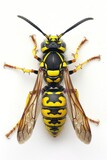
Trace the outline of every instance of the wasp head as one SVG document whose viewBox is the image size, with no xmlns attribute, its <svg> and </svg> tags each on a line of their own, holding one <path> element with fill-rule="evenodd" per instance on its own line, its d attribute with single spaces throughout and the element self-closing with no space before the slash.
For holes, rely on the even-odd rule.
<svg viewBox="0 0 107 160">
<path fill-rule="evenodd" d="M 24 20 L 35 28 L 40 32 L 46 37 L 46 39 L 43 43 L 42 41 L 41 48 L 42 52 L 45 53 L 52 51 L 55 51 L 59 53 L 64 53 L 66 49 L 66 45 L 61 39 L 62 36 L 76 27 L 81 24 L 88 20 L 92 20 L 94 19 L 90 17 L 83 19 L 72 26 L 59 35 L 54 36 L 50 35 L 49 36 L 45 33 L 36 25 L 32 22 L 26 18 L 22 16 L 18 15 L 18 17 Z"/>
<path fill-rule="evenodd" d="M 66 45 L 65 42 L 64 42 L 60 39 L 58 35 L 55 36 L 49 35 L 47 39 L 43 42 L 42 41 L 41 48 L 42 52 L 45 53 L 49 52 L 50 51 L 57 51 L 61 53 L 64 53 L 66 49 Z"/>
</svg>

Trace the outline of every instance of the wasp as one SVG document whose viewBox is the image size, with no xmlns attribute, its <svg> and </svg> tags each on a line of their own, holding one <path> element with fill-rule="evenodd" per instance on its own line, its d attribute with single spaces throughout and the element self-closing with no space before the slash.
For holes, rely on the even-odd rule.
<svg viewBox="0 0 107 160">
<path fill-rule="evenodd" d="M 90 143 L 92 135 L 90 127 L 89 122 L 90 121 L 99 125 L 99 121 L 96 121 L 87 117 L 83 109 L 79 100 L 78 91 L 73 86 L 70 76 L 71 75 L 79 70 L 86 64 L 91 61 L 96 60 L 100 60 L 100 55 L 91 58 L 82 63 L 75 67 L 75 69 L 69 70 L 67 66 L 77 61 L 78 56 L 78 52 L 81 47 L 87 40 L 85 37 L 78 46 L 75 53 L 72 55 L 74 59 L 67 60 L 64 54 L 66 50 L 66 46 L 65 42 L 61 39 L 63 35 L 70 31 L 79 25 L 89 20 L 94 20 L 91 17 L 83 19 L 72 26 L 59 35 L 48 35 L 43 32 L 39 27 L 26 18 L 22 16 L 18 15 L 18 17 L 26 21 L 44 35 L 46 39 L 41 43 L 41 50 L 44 56 L 40 57 L 37 54 L 37 44 L 35 36 L 31 34 L 31 38 L 34 44 L 33 54 L 35 59 L 39 61 L 40 65 L 38 70 L 21 68 L 22 67 L 13 66 L 8 64 L 4 64 L 4 67 L 12 68 L 13 69 L 17 69 L 27 73 L 32 73 L 37 74 L 36 82 L 35 82 L 33 90 L 29 92 L 28 96 L 27 96 L 25 108 L 21 118 L 17 124 L 5 136 L 8 137 L 18 128 L 17 135 L 17 139 L 19 143 L 23 143 L 30 138 L 34 128 L 37 119 L 38 113 L 38 108 L 40 108 L 38 104 L 40 93 L 42 96 L 41 101 L 41 112 L 43 116 L 43 120 L 45 125 L 47 129 L 54 138 L 59 134 L 63 127 L 66 119 L 67 112 L 70 118 L 73 125 L 75 131 L 80 140 L 87 144 Z M 43 79 L 47 84 L 42 88 Z M 62 81 L 64 81 L 65 87 L 62 85 Z M 66 97 L 66 93 L 68 96 L 68 101 Z"/>
</svg>

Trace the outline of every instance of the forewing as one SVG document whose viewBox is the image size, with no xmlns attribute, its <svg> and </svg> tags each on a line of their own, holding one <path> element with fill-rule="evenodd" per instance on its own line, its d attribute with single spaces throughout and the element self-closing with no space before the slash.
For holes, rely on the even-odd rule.
<svg viewBox="0 0 107 160">
<path fill-rule="evenodd" d="M 75 92 L 75 90 L 72 84 L 72 83 L 69 73 L 68 69 L 66 69 L 64 73 L 64 79 L 66 87 L 66 92 L 67 90 L 68 97 L 70 104 L 69 108 L 70 112 L 69 115 L 70 113 L 70 117 L 73 124 L 74 130 L 75 128 L 76 133 L 80 140 L 87 144 L 90 143 L 91 139 L 91 132 L 89 124 L 88 119 L 85 114 L 84 110 L 83 110 L 81 105 Z"/>
<path fill-rule="evenodd" d="M 38 100 L 41 90 L 42 86 L 43 74 L 41 70 L 39 69 L 37 78 L 32 92 L 31 93 L 30 99 L 29 100 L 26 106 L 21 119 L 19 123 L 17 135 L 17 140 L 18 138 L 19 143 L 23 143 L 30 138 L 31 135 L 34 128 L 37 117 L 38 104 Z"/>
</svg>

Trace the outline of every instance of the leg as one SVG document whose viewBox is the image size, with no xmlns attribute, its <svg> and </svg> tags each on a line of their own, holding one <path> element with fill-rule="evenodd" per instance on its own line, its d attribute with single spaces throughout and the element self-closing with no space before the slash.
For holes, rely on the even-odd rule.
<svg viewBox="0 0 107 160">
<path fill-rule="evenodd" d="M 36 55 L 38 50 L 37 49 L 37 43 L 34 35 L 32 35 L 30 36 L 34 44 L 34 47 L 32 51 L 34 58 L 38 60 L 40 62 L 41 62 L 41 58 Z"/>
<path fill-rule="evenodd" d="M 77 59 L 78 57 L 78 52 L 82 46 L 87 40 L 85 37 L 84 38 L 78 46 L 76 50 L 75 54 L 73 54 L 74 59 Z"/>
<path fill-rule="evenodd" d="M 8 139 L 12 133 L 18 128 L 19 122 L 5 135 Z"/>
<path fill-rule="evenodd" d="M 99 125 L 100 121 L 98 120 L 94 120 L 88 117 L 87 117 L 89 121 L 95 124 Z"/>
<path fill-rule="evenodd" d="M 15 132 L 15 131 L 18 127 L 20 120 L 9 132 L 5 135 L 8 139 L 12 133 Z M 25 108 L 26 108 L 29 102 L 31 95 L 32 91 L 30 92 L 29 92 L 27 97 L 26 100 Z"/>
<path fill-rule="evenodd" d="M 82 63 L 77 66 L 76 67 L 74 70 L 69 71 L 70 74 L 72 74 L 76 72 L 81 69 L 82 69 L 83 66 L 89 62 L 93 61 L 94 60 L 100 60 L 100 55 L 98 56 L 96 56 L 89 59 Z"/>
<path fill-rule="evenodd" d="M 67 64 L 70 64 L 76 62 L 76 61 L 78 57 L 78 52 L 82 46 L 87 40 L 85 37 L 84 38 L 78 46 L 76 50 L 75 54 L 72 54 L 74 58 L 75 59 L 67 61 Z"/>
<path fill-rule="evenodd" d="M 87 117 L 89 121 L 95 124 L 99 125 L 100 121 L 98 120 L 94 120 L 88 117 Z M 75 93 L 78 99 L 79 99 L 79 94 L 77 89 L 75 89 Z"/>
<path fill-rule="evenodd" d="M 38 74 L 38 71 L 36 70 L 31 69 L 27 69 L 15 66 L 10 65 L 5 63 L 4 66 L 5 67 L 14 69 L 23 71 L 25 73 L 33 73 Z"/>
</svg>

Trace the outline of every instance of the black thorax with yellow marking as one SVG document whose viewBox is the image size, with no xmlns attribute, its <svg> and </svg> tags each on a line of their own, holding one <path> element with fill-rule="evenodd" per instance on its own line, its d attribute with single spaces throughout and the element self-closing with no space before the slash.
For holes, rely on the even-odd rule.
<svg viewBox="0 0 107 160">
<path fill-rule="evenodd" d="M 61 40 L 59 40 L 58 36 L 49 36 L 49 39 L 43 42 L 41 46 L 41 49 L 44 54 L 43 59 L 40 65 L 44 71 L 44 77 L 45 81 L 53 87 L 56 87 L 56 84 L 60 83 L 62 80 L 63 76 L 63 72 L 67 65 L 63 54 L 65 52 L 66 48 L 66 47 L 65 43 Z"/>
</svg>

